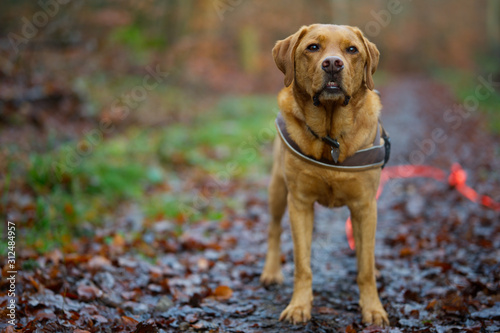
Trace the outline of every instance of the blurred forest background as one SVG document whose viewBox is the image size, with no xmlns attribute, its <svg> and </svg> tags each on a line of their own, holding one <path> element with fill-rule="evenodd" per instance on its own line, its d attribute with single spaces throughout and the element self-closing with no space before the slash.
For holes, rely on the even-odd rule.
<svg viewBox="0 0 500 333">
<path fill-rule="evenodd" d="M 295 32 L 300 26 L 315 23 L 329 23 L 359 26 L 381 51 L 379 69 L 375 76 L 377 87 L 398 76 L 428 77 L 450 85 L 460 101 L 475 88 L 478 74 L 500 81 L 500 2 L 493 0 L 431 0 L 371 1 L 313 0 L 309 1 L 219 0 L 70 1 L 44 0 L 39 1 L 3 0 L 0 6 L 0 207 L 1 215 L 17 222 L 24 241 L 38 251 L 47 251 L 57 244 L 71 248 L 71 237 L 92 233 L 92 225 L 113 225 L 117 218 L 125 219 L 133 229 L 136 224 L 146 225 L 167 219 L 177 221 L 180 234 L 184 222 L 205 219 L 224 219 L 225 209 L 239 209 L 238 198 L 223 195 L 242 178 L 265 178 L 270 165 L 270 135 L 260 135 L 262 128 L 271 128 L 276 109 L 275 97 L 283 83 L 283 75 L 275 66 L 270 52 L 275 42 Z M 500 131 L 499 95 L 480 105 L 489 116 L 492 131 Z M 149 74 L 148 89 L 144 83 Z"/>
</svg>

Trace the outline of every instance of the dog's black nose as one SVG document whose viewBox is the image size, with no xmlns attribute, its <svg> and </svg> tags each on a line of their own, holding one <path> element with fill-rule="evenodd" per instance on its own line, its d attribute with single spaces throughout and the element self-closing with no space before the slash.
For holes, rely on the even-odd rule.
<svg viewBox="0 0 500 333">
<path fill-rule="evenodd" d="M 322 63 L 322 69 L 327 72 L 330 73 L 336 73 L 340 71 L 344 68 L 344 64 L 341 58 L 334 56 L 330 56 L 326 58 L 325 58 Z"/>
</svg>

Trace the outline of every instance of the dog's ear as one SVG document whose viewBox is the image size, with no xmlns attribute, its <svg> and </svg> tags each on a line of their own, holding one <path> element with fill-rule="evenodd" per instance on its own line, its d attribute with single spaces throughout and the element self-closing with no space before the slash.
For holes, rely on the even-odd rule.
<svg viewBox="0 0 500 333">
<path fill-rule="evenodd" d="M 272 51 L 275 62 L 278 68 L 285 74 L 284 83 L 287 88 L 292 82 L 294 78 L 295 66 L 295 52 L 298 45 L 303 36 L 305 35 L 308 29 L 305 25 L 300 30 L 294 34 L 283 40 L 278 41 Z"/>
<path fill-rule="evenodd" d="M 367 59 L 365 65 L 365 81 L 367 86 L 370 90 L 374 90 L 374 83 L 372 77 L 376 70 L 378 66 L 379 61 L 380 53 L 375 44 L 369 41 L 358 28 L 354 28 L 354 30 L 358 35 L 362 41 L 364 45 L 367 55 Z"/>
</svg>

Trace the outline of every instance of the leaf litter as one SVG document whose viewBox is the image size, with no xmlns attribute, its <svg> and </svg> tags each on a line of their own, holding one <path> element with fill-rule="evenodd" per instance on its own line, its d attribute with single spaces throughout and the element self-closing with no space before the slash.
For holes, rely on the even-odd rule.
<svg viewBox="0 0 500 333">
<path fill-rule="evenodd" d="M 176 220 L 160 219 L 155 223 L 143 224 L 128 234 L 125 218 L 112 227 L 94 231 L 94 235 L 72 240 L 71 246 L 41 255 L 27 249 L 19 249 L 18 264 L 31 263 L 28 269 L 20 269 L 17 278 L 17 328 L 23 332 L 156 332 L 198 331 L 203 332 L 500 332 L 500 233 L 499 214 L 469 202 L 447 185 L 424 179 L 392 180 L 380 199 L 376 259 L 379 293 L 390 318 L 391 328 L 384 330 L 378 327 L 361 325 L 356 278 L 356 260 L 346 241 L 343 225 L 349 213 L 344 209 L 331 210 L 317 206 L 312 256 L 314 302 L 311 322 L 297 325 L 279 322 L 279 315 L 289 302 L 293 288 L 293 246 L 286 216 L 282 238 L 284 285 L 264 288 L 259 284 L 259 277 L 265 258 L 268 219 L 267 208 L 266 178 L 234 179 L 223 196 L 238 198 L 246 209 L 240 210 L 224 207 L 223 221 L 205 220 L 183 226 L 183 232 L 179 233 Z M 422 140 L 438 125 L 447 126 L 435 116 L 435 105 L 445 107 L 455 102 L 451 97 L 429 94 L 431 82 L 407 79 L 384 88 L 384 125 L 390 129 L 395 144 L 393 164 L 407 157 L 412 147 L 398 147 L 398 137 L 409 135 L 399 121 L 409 125 L 418 118 L 421 125 L 418 139 Z M 458 159 L 469 172 L 469 182 L 479 191 L 495 191 L 500 185 L 498 148 L 493 144 L 497 139 L 482 131 L 480 120 L 474 119 L 463 125 L 469 139 L 464 144 L 460 133 L 451 131 L 448 141 L 436 147 L 437 153 L 428 155 L 427 163 L 447 168 Z M 418 105 L 423 118 L 404 108 L 410 94 L 424 94 L 428 97 Z M 2 279 L 0 298 L 2 317 L 6 318 L 7 283 Z M 475 147 L 485 147 L 472 159 L 461 154 Z M 9 332 L 14 329 L 2 322 L 0 327 Z"/>
</svg>

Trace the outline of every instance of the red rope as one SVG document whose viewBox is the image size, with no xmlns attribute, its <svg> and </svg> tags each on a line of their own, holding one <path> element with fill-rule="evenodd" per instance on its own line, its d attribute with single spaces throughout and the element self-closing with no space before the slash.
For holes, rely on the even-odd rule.
<svg viewBox="0 0 500 333">
<path fill-rule="evenodd" d="M 399 178 L 409 178 L 420 177 L 431 178 L 439 181 L 443 181 L 447 178 L 445 172 L 441 169 L 435 167 L 423 165 L 400 165 L 398 166 L 391 166 L 387 167 L 382 170 L 381 178 L 379 187 L 377 191 L 376 198 L 378 199 L 382 192 L 384 187 L 388 180 Z M 491 197 L 484 195 L 480 195 L 474 190 L 466 185 L 467 175 L 466 171 L 458 163 L 454 163 L 451 168 L 451 172 L 448 178 L 448 183 L 469 200 L 480 204 L 493 210 L 500 211 L 500 203 L 494 201 Z M 355 242 L 353 236 L 351 218 L 349 217 L 346 222 L 345 228 L 348 242 L 351 249 L 355 250 Z"/>
</svg>

